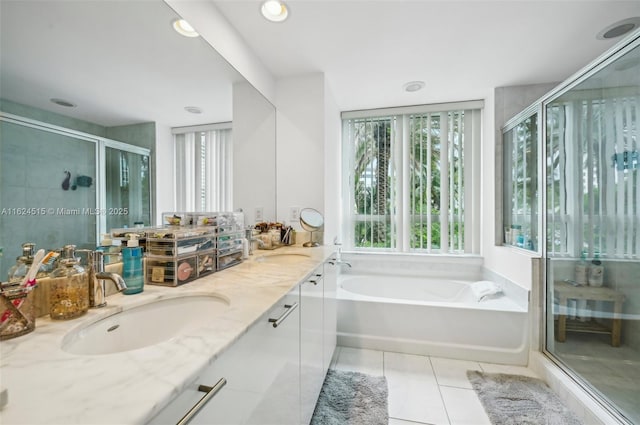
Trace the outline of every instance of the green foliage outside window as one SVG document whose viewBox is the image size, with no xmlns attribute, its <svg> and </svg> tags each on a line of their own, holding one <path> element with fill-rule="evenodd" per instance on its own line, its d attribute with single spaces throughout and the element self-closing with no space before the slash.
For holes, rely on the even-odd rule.
<svg viewBox="0 0 640 425">
<path fill-rule="evenodd" d="M 464 111 L 411 115 L 408 119 L 409 131 L 407 140 L 402 141 L 409 154 L 409 199 L 404 200 L 410 214 L 409 233 L 410 249 L 437 250 L 441 248 L 442 227 L 440 221 L 441 208 L 445 208 L 449 218 L 448 234 L 450 243 L 446 251 L 462 250 L 464 240 L 464 227 L 462 221 L 464 210 L 464 172 L 463 135 Z M 352 191 L 355 218 L 353 246 L 372 248 L 395 248 L 396 240 L 395 235 L 399 230 L 393 228 L 397 207 L 391 203 L 396 198 L 397 174 L 393 164 L 398 161 L 394 156 L 394 146 L 398 122 L 403 117 L 382 117 L 353 120 L 351 124 L 351 141 L 354 157 Z M 442 206 L 441 121 L 444 117 L 447 121 L 448 159 L 449 171 L 444 184 L 448 185 L 448 197 Z"/>
</svg>

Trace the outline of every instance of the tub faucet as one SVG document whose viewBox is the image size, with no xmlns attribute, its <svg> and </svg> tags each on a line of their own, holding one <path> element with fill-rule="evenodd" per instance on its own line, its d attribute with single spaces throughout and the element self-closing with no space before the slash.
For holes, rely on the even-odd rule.
<svg viewBox="0 0 640 425">
<path fill-rule="evenodd" d="M 96 251 L 92 253 L 91 269 L 89 276 L 89 306 L 93 308 L 103 307 L 107 305 L 106 298 L 106 292 L 105 281 L 110 280 L 115 286 L 118 291 L 122 291 L 127 288 L 125 281 L 119 274 L 107 272 L 104 271 L 104 255 L 117 255 L 117 254 L 104 253 L 100 251 Z"/>
<path fill-rule="evenodd" d="M 329 262 L 332 264 L 339 265 L 346 265 L 350 268 L 352 268 L 352 265 L 348 262 L 342 260 L 341 257 L 341 247 L 342 243 L 338 242 L 337 235 L 334 239 L 334 245 L 338 247 L 337 250 L 336 257 L 333 262 Z"/>
</svg>

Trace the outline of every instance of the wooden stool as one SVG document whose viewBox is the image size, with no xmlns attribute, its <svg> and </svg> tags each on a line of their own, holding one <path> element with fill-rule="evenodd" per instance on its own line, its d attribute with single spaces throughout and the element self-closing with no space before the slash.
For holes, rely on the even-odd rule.
<svg viewBox="0 0 640 425">
<path fill-rule="evenodd" d="M 625 299 L 624 294 L 607 287 L 579 286 L 575 286 L 563 281 L 556 281 L 554 284 L 554 295 L 559 302 L 560 310 L 558 317 L 558 324 L 557 339 L 560 343 L 566 341 L 566 331 L 575 332 L 600 333 L 611 334 L 611 345 L 614 347 L 620 347 L 621 331 L 621 323 L 622 305 Z M 567 322 L 568 301 L 569 299 L 613 302 L 612 328 L 610 329 L 594 321 L 585 322 L 577 321 L 571 321 Z"/>
</svg>

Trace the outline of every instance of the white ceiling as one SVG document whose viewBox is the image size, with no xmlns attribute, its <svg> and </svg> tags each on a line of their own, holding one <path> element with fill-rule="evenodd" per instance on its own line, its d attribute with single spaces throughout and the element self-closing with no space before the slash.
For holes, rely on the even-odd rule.
<svg viewBox="0 0 640 425">
<path fill-rule="evenodd" d="M 475 1 L 289 0 L 290 20 L 277 24 L 266 22 L 259 13 L 260 0 L 213 1 L 276 78 L 323 71 L 341 110 L 485 98 L 494 87 L 562 81 L 617 42 L 597 40 L 594 36 L 610 23 L 640 14 L 640 1 L 516 1 Z M 231 120 L 232 83 L 244 79 L 202 39 L 180 37 L 169 27 L 176 14 L 161 0 L 116 1 L 42 1 L 0 0 L 0 97 L 107 126 L 154 121 L 173 127 Z M 412 80 L 424 80 L 427 88 L 417 93 L 404 93 L 401 85 Z M 48 101 L 54 96 L 77 103 L 77 108 L 63 108 Z M 205 112 L 198 116 L 184 111 L 185 106 L 200 106 Z"/>
<path fill-rule="evenodd" d="M 188 38 L 178 35 L 170 26 L 176 15 L 163 1 L 48 1 L 0 0 L 0 97 L 17 102 L 106 126 L 111 126 L 153 121 L 172 127 L 232 120 L 232 83 L 245 80 L 201 38 Z M 49 98 L 61 98 L 77 104 L 77 108 L 66 108 L 50 103 Z M 203 114 L 190 114 L 183 109 L 187 106 L 201 107 Z"/>
<path fill-rule="evenodd" d="M 435 1 L 369 0 L 351 1 L 329 0 L 288 0 L 290 18 L 283 23 L 268 23 L 260 14 L 260 0 L 222 0 L 213 2 L 277 78 L 318 71 L 323 71 L 341 110 L 464 100 L 483 98 L 495 87 L 555 82 L 562 81 L 586 65 L 619 40 L 596 40 L 596 33 L 616 21 L 640 15 L 640 1 L 577 1 L 571 0 L 549 1 Z M 421 92 L 409 93 L 402 91 L 403 84 L 412 80 L 424 80 L 427 86 Z"/>
</svg>

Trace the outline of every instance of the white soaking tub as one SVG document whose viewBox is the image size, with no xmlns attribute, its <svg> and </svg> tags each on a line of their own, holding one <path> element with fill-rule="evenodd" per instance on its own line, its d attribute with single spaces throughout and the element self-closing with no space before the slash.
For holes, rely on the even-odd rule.
<svg viewBox="0 0 640 425">
<path fill-rule="evenodd" d="M 385 260 L 384 273 L 367 274 L 361 270 L 372 270 L 353 256 L 342 259 L 355 265 L 353 269 L 342 266 L 338 288 L 338 345 L 407 353 L 497 363 L 527 365 L 529 347 L 528 340 L 529 330 L 526 300 L 519 299 L 519 291 L 505 290 L 504 294 L 478 302 L 469 285 L 476 280 L 481 280 L 479 272 L 473 279 L 468 272 L 462 280 L 454 261 L 451 268 L 451 276 L 447 278 L 442 267 L 435 273 L 436 277 L 423 276 L 419 267 L 412 267 L 421 275 L 408 275 L 406 266 L 394 271 L 394 257 Z"/>
</svg>

